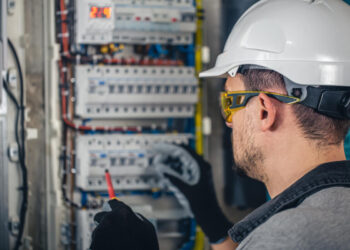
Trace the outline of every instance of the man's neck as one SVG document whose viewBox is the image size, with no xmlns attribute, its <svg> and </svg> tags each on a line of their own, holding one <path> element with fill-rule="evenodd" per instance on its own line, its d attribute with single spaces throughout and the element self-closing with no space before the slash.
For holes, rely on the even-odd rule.
<svg viewBox="0 0 350 250">
<path fill-rule="evenodd" d="M 285 143 L 285 145 L 280 145 L 276 148 L 275 152 L 271 152 L 270 157 L 265 158 L 264 167 L 265 173 L 267 178 L 266 179 L 265 184 L 271 197 L 272 198 L 281 193 L 311 170 L 324 163 L 335 161 L 342 161 L 346 159 L 343 147 L 343 144 L 335 146 L 329 146 L 320 148 L 306 141 L 294 141 L 293 144 Z"/>
</svg>

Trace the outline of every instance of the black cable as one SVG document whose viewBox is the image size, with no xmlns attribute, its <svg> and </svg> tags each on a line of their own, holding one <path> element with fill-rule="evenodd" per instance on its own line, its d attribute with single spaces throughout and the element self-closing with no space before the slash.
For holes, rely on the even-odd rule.
<svg viewBox="0 0 350 250">
<path fill-rule="evenodd" d="M 26 175 L 27 177 L 26 168 L 23 172 L 25 165 L 23 165 L 23 149 L 20 140 L 19 129 L 19 125 L 21 109 L 19 104 L 12 92 L 9 89 L 7 84 L 5 80 L 3 80 L 3 83 L 4 89 L 7 94 L 14 105 L 16 110 L 15 127 L 15 138 L 18 150 L 19 159 L 19 163 L 22 171 L 22 179 L 23 185 L 21 189 L 23 193 L 23 200 L 22 200 L 20 220 L 19 230 L 18 234 L 14 235 L 14 236 L 18 237 L 16 239 L 16 244 L 15 249 L 18 249 L 21 243 L 21 238 L 23 234 L 23 229 L 20 228 L 24 228 L 24 223 L 22 223 L 23 216 L 21 216 L 24 212 L 24 221 L 25 219 L 25 215 L 27 207 L 27 203 L 28 189 L 26 182 L 27 181 L 23 182 L 23 180 L 27 178 Z M 19 240 L 19 244 L 17 248 L 17 243 Z M 20 225 L 23 224 L 23 226 Z"/>
<path fill-rule="evenodd" d="M 22 186 L 21 188 L 23 196 L 20 211 L 20 217 L 18 233 L 14 249 L 18 250 L 21 245 L 21 242 L 24 230 L 27 209 L 28 203 L 28 182 L 27 169 L 25 161 L 26 154 L 25 145 L 25 125 L 24 102 L 24 83 L 22 70 L 18 55 L 14 46 L 12 42 L 8 38 L 8 44 L 11 51 L 13 55 L 19 76 L 20 90 L 19 103 L 9 89 L 5 81 L 4 84 L 4 88 L 5 90 L 16 107 L 16 119 L 15 130 L 16 141 L 18 145 L 19 158 L 20 166 L 22 173 Z M 20 124 L 20 130 L 19 126 Z"/>
<path fill-rule="evenodd" d="M 25 126 L 24 121 L 25 123 L 24 104 L 24 83 L 22 70 L 18 55 L 14 46 L 10 39 L 8 39 L 8 42 L 10 49 L 12 52 L 15 59 L 16 66 L 18 70 L 20 87 L 20 107 L 22 111 L 21 114 L 21 128 L 22 126 L 21 133 L 22 140 L 24 143 L 25 139 Z M 23 153 L 23 158 L 25 158 L 25 147 L 26 146 L 22 145 Z"/>
<path fill-rule="evenodd" d="M 18 147 L 18 151 L 19 157 L 20 159 L 22 156 L 22 152 L 21 143 L 19 137 L 18 128 L 20 113 L 20 106 L 17 101 L 17 100 L 13 94 L 8 88 L 7 82 L 4 80 L 3 79 L 3 84 L 5 92 L 6 92 L 10 99 L 13 103 L 16 109 L 15 129 L 15 139 Z"/>
</svg>

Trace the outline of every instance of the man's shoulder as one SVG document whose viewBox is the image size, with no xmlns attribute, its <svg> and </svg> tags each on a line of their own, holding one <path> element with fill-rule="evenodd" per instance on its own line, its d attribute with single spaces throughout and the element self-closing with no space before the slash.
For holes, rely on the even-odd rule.
<svg viewBox="0 0 350 250">
<path fill-rule="evenodd" d="M 350 230 L 350 188 L 342 187 L 334 187 L 330 188 L 324 189 L 308 197 L 298 206 L 294 208 L 288 209 L 274 215 L 267 221 L 261 225 L 261 231 L 268 228 L 270 232 L 273 231 L 280 234 L 287 233 L 297 238 L 301 237 L 306 233 L 310 235 L 312 232 L 322 234 L 323 230 L 331 230 L 327 228 L 336 223 L 340 226 L 340 224 L 348 225 Z"/>
<path fill-rule="evenodd" d="M 349 222 L 350 218 L 350 213 L 347 212 L 350 210 L 350 187 L 331 187 L 319 191 L 309 196 L 295 208 L 288 209 L 276 214 L 263 224 L 263 225 L 280 229 L 291 230 L 293 227 L 303 231 L 303 227 L 307 229 L 310 225 L 319 224 L 325 225 L 324 223 L 328 221 L 332 221 L 340 219 Z"/>
<path fill-rule="evenodd" d="M 288 209 L 276 214 L 264 223 L 255 229 L 241 244 L 239 249 L 287 249 L 298 248 L 307 249 L 316 247 L 318 249 L 325 249 L 328 247 L 333 248 L 339 244 L 341 247 L 336 249 L 343 249 L 340 244 L 345 244 L 350 247 L 350 238 L 344 236 L 350 234 L 350 198 L 350 188 L 338 187 L 334 187 L 321 190 L 305 199 L 297 208 Z"/>
</svg>

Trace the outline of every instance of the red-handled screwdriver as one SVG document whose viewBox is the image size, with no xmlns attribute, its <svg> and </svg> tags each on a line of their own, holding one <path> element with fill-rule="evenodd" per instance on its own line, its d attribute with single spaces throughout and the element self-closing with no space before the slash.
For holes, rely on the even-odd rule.
<svg viewBox="0 0 350 250">
<path fill-rule="evenodd" d="M 109 198 L 112 199 L 118 199 L 115 194 L 111 178 L 109 171 L 106 168 L 105 172 L 105 176 L 108 189 Z"/>
</svg>

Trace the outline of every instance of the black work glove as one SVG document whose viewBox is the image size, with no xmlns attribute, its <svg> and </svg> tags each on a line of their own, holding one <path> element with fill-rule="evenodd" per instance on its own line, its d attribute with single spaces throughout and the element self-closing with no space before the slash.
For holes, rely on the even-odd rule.
<svg viewBox="0 0 350 250">
<path fill-rule="evenodd" d="M 154 160 L 154 164 L 184 195 L 187 199 L 197 222 L 209 239 L 211 243 L 215 243 L 227 236 L 227 232 L 233 225 L 225 216 L 219 206 L 216 196 L 212 178 L 211 167 L 209 163 L 207 162 L 192 149 L 190 147 L 183 145 L 179 146 L 172 144 L 159 143 L 153 146 Z"/>
<path fill-rule="evenodd" d="M 98 224 L 92 234 L 92 241 L 90 249 L 95 250 L 159 250 L 158 242 L 155 229 L 151 222 L 150 222 L 140 214 L 136 213 L 127 205 L 120 201 L 114 199 L 107 202 L 112 210 L 109 212 L 100 212 L 95 215 L 94 219 Z"/>
</svg>

